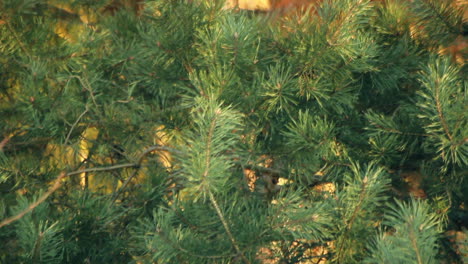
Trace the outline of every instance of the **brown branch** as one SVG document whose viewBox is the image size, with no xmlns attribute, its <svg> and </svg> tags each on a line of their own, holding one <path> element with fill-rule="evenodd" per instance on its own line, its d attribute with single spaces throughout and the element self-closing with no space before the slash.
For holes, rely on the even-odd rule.
<svg viewBox="0 0 468 264">
<path fill-rule="evenodd" d="M 86 105 L 85 111 L 80 114 L 80 116 L 79 116 L 71 127 L 68 134 L 67 135 L 65 140 L 64 145 L 67 145 L 69 139 L 74 129 L 81 119 L 89 110 L 88 106 Z"/>
<path fill-rule="evenodd" d="M 3 151 L 3 149 L 13 136 L 11 135 L 8 135 L 7 137 L 6 135 L 2 141 L 0 141 L 0 151 Z"/>
<path fill-rule="evenodd" d="M 20 219 L 25 215 L 34 209 L 43 202 L 54 192 L 59 188 L 61 187 L 61 180 L 67 176 L 67 173 L 63 172 L 56 178 L 54 185 L 42 196 L 35 202 L 31 204 L 24 210 L 18 214 L 12 217 L 6 219 L 1 222 L 0 223 L 0 229 L 4 226 L 8 225 Z"/>
<path fill-rule="evenodd" d="M 177 150 L 168 147 L 158 145 L 150 147 L 143 152 L 138 159 L 138 161 L 134 167 L 136 168 L 136 169 L 131 176 L 127 178 L 125 182 L 123 183 L 122 187 L 117 190 L 112 200 L 111 204 L 115 203 L 118 197 L 126 187 L 133 178 L 137 176 L 138 173 L 144 158 L 146 155 L 154 151 L 159 150 L 167 151 L 171 150 L 175 152 L 177 152 Z"/>
<path fill-rule="evenodd" d="M 158 150 L 168 150 L 172 148 L 157 145 L 147 148 L 139 157 L 137 163 L 128 163 L 111 166 L 105 167 L 90 168 L 69 172 L 63 172 L 56 178 L 53 186 L 42 196 L 35 202 L 31 204 L 24 210 L 18 214 L 12 217 L 6 219 L 0 222 L 0 228 L 10 224 L 20 219 L 25 215 L 34 209 L 43 202 L 54 192 L 61 187 L 61 180 L 67 177 L 84 173 L 109 171 L 126 168 L 134 168 L 138 169 L 140 167 L 144 157 L 153 151 Z M 119 193 L 117 193 L 113 200 L 114 202 Z M 127 184 L 131 179 L 132 178 L 127 179 Z M 126 186 L 123 186 L 120 190 Z M 133 174 L 136 175 L 136 173 Z"/>
<path fill-rule="evenodd" d="M 24 130 L 20 129 L 13 132 L 8 135 L 7 134 L 1 142 L 0 140 L 0 151 L 4 151 L 3 150 L 7 144 L 11 141 L 12 138 L 25 132 Z"/>
<path fill-rule="evenodd" d="M 89 168 L 75 171 L 66 174 L 67 176 L 71 176 L 80 174 L 84 173 L 95 172 L 109 171 L 119 169 L 135 167 L 138 167 L 138 164 L 134 163 L 124 163 L 126 164 L 122 164 L 106 167 Z"/>
</svg>

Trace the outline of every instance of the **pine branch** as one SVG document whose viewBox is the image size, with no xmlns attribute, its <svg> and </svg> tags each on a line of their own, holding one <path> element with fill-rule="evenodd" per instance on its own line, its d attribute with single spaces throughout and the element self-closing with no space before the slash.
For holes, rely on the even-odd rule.
<svg viewBox="0 0 468 264">
<path fill-rule="evenodd" d="M 222 113 L 221 109 L 218 108 L 214 110 L 214 115 L 210 123 L 206 140 L 206 151 L 205 165 L 204 163 L 205 168 L 202 177 L 202 181 L 200 185 L 203 191 L 208 193 L 209 198 L 215 209 L 218 216 L 219 217 L 228 236 L 237 253 L 240 255 L 244 262 L 250 264 L 250 261 L 248 260 L 240 249 L 238 244 L 235 239 L 223 214 L 213 194 L 209 188 L 209 185 L 206 189 L 207 179 L 210 172 L 211 164 L 211 159 L 212 155 L 211 151 L 215 129 L 218 126 L 217 121 Z"/>
<path fill-rule="evenodd" d="M 401 135 L 405 135 L 425 137 L 432 136 L 431 134 L 421 133 L 417 133 L 406 131 L 401 131 L 400 126 L 401 128 L 401 124 L 395 122 L 393 117 L 387 117 L 380 114 L 378 114 L 372 111 L 368 111 L 365 115 L 370 124 L 376 128 L 374 128 L 368 127 L 367 130 L 379 131 L 396 134 Z"/>
<path fill-rule="evenodd" d="M 39 231 L 38 237 L 36 240 L 34 245 L 33 252 L 31 259 L 32 259 L 34 263 L 39 263 L 39 262 L 41 247 L 42 240 L 44 239 L 44 233 L 40 232 Z"/>
<path fill-rule="evenodd" d="M 17 33 L 11 25 L 9 19 L 8 21 L 8 17 L 7 19 L 5 19 L 6 24 L 8 29 L 12 34 L 20 47 L 23 51 L 28 57 L 31 57 L 31 54 L 19 37 Z"/>
<path fill-rule="evenodd" d="M 466 146 L 464 146 L 465 139 L 466 123 L 462 121 L 466 116 L 466 91 L 463 87 L 463 79 L 460 75 L 461 68 L 453 64 L 448 58 L 434 57 L 429 62 L 419 74 L 419 80 L 424 88 L 417 92 L 418 96 L 417 104 L 423 111 L 417 116 L 425 122 L 424 126 L 426 133 L 431 134 L 430 142 L 437 146 L 437 152 L 440 158 L 445 162 L 445 166 L 452 164 L 465 164 L 468 162 L 467 158 Z"/>
<path fill-rule="evenodd" d="M 164 242 L 170 245 L 174 248 L 190 256 L 196 257 L 197 258 L 218 259 L 222 259 L 228 257 L 235 257 L 235 255 L 233 254 L 219 255 L 207 255 L 209 256 L 196 254 L 184 248 L 170 240 L 163 231 L 162 229 L 158 228 L 157 228 L 156 232 L 157 232 L 159 236 L 163 238 Z"/>
<path fill-rule="evenodd" d="M 424 264 L 423 259 L 422 261 L 421 253 L 418 247 L 418 242 L 415 234 L 413 229 L 410 229 L 408 235 L 416 255 L 418 264 Z"/>
<path fill-rule="evenodd" d="M 435 95 L 434 99 L 436 103 L 436 106 L 438 114 L 439 119 L 444 129 L 444 131 L 447 136 L 452 142 L 453 138 L 450 132 L 446 121 L 443 113 L 441 103 L 439 97 L 440 90 L 439 79 L 435 79 L 435 85 L 434 89 L 435 91 Z"/>
<path fill-rule="evenodd" d="M 33 210 L 43 202 L 54 192 L 59 188 L 61 187 L 61 180 L 68 176 L 66 172 L 62 172 L 56 179 L 52 187 L 42 196 L 35 202 L 31 204 L 24 210 L 18 214 L 12 217 L 6 219 L 1 222 L 0 223 L 0 228 L 1 228 L 14 222 L 20 219 Z"/>
<path fill-rule="evenodd" d="M 107 17 L 98 10 L 107 3 L 60 3 L 61 8 L 71 10 L 66 18 L 53 6 L 33 0 L 5 0 L 0 6 L 8 7 L 0 22 L 0 83 L 0 197 L 0 242 L 0 259 L 9 263 L 26 262 L 94 262 L 235 263 L 261 262 L 267 259 L 257 257 L 258 251 L 269 251 L 265 256 L 282 262 L 397 263 L 435 264 L 444 253 L 437 243 L 443 227 L 439 209 L 421 205 L 381 206 L 390 193 L 388 171 L 400 167 L 415 169 L 422 164 L 428 197 L 448 193 L 452 209 L 466 200 L 464 175 L 468 157 L 466 126 L 466 82 L 462 66 L 430 57 L 430 52 L 448 45 L 463 32 L 462 8 L 451 0 L 394 0 L 379 4 L 373 0 L 297 0 L 314 6 L 309 9 L 275 16 L 224 10 L 222 1 L 145 1 L 145 13 L 137 17 L 123 10 Z M 273 181 L 265 175 L 292 179 L 272 196 L 247 191 L 245 169 L 251 170 L 259 179 L 256 186 Z M 97 125 L 100 133 L 95 139 L 83 139 L 86 146 L 71 143 L 78 130 Z M 164 133 L 182 151 L 161 145 L 144 146 Z M 31 192 L 31 186 L 42 186 L 43 190 L 31 198 L 6 191 L 12 188 Z M 78 20 L 96 20 L 95 31 L 68 21 L 70 13 Z M 171 153 L 171 170 L 166 170 L 158 164 L 162 153 Z M 382 230 L 371 246 L 367 243 L 379 224 Z M 88 181 L 84 187 L 69 185 L 82 176 Z M 71 43 L 62 38 L 72 32 L 77 41 Z M 109 146 L 118 141 L 127 152 Z M 268 0 L 276 5 L 285 4 L 290 0 Z M 358 162 L 368 163 L 367 168 L 359 168 Z M 76 151 L 85 146 L 89 151 Z"/>
<path fill-rule="evenodd" d="M 389 182 L 382 167 L 379 167 L 374 164 L 367 165 L 366 169 L 361 169 L 358 164 L 353 164 L 352 169 L 352 174 L 347 176 L 345 180 L 347 184 L 343 191 L 343 196 L 339 198 L 343 212 L 342 218 L 344 222 L 342 228 L 339 228 L 339 233 L 337 239 L 337 245 L 335 251 L 336 255 L 334 259 L 339 263 L 346 263 L 356 258 L 356 255 L 363 253 L 357 253 L 358 248 L 364 246 L 362 242 L 351 244 L 350 241 L 360 241 L 360 237 L 365 237 L 374 231 L 370 227 L 377 219 L 376 211 L 378 210 L 379 206 L 386 198 L 384 193 L 387 189 Z M 356 221 L 360 221 L 358 226 L 355 225 Z"/>
<path fill-rule="evenodd" d="M 366 198 L 366 193 L 368 192 L 367 187 L 367 176 L 365 176 L 365 177 L 362 181 L 361 187 L 361 191 L 358 199 L 357 204 L 354 209 L 350 219 L 347 221 L 345 229 L 345 233 L 341 239 L 339 239 L 340 244 L 339 244 L 337 252 L 337 258 L 339 263 L 341 263 L 342 262 L 345 255 L 344 247 L 356 218 L 361 209 L 362 204 L 364 200 Z"/>
<path fill-rule="evenodd" d="M 215 115 L 210 125 L 207 137 L 206 153 L 205 166 L 205 170 L 202 175 L 202 183 L 201 185 L 202 189 L 205 189 L 206 180 L 209 173 L 210 164 L 211 156 L 211 147 L 214 130 L 216 126 L 216 123 L 218 116 L 219 118 L 220 110 L 215 112 Z"/>
<path fill-rule="evenodd" d="M 369 257 L 365 259 L 365 263 L 414 263 L 423 264 L 438 263 L 436 257 L 438 250 L 438 239 L 442 231 L 441 228 L 443 224 L 444 213 L 434 212 L 434 208 L 429 205 L 427 201 L 417 200 L 413 198 L 407 204 L 396 200 L 396 204 L 390 205 L 385 217 L 383 224 L 389 228 L 392 232 L 386 232 L 382 230 L 370 248 L 370 252 Z"/>
<path fill-rule="evenodd" d="M 208 195 L 209 193 L 210 200 L 215 208 L 216 211 L 230 240 L 234 247 L 236 251 L 241 257 L 244 261 L 245 263 L 250 264 L 250 261 L 248 260 L 240 249 L 234 237 L 231 232 L 228 224 L 216 200 L 214 196 L 210 190 L 208 190 Z"/>
<path fill-rule="evenodd" d="M 443 1 L 439 0 L 435 1 L 431 0 L 419 0 L 415 2 L 422 6 L 427 6 L 427 10 L 423 8 L 423 18 L 429 21 L 434 20 L 434 19 L 443 23 L 451 34 L 462 34 L 461 30 L 457 29 L 457 25 L 451 24 L 448 18 L 452 18 L 449 16 L 455 13 L 450 10 L 451 1 Z M 437 1 L 440 6 L 436 6 Z M 447 6 L 442 6 L 445 4 Z M 458 16 L 453 16 L 456 17 Z"/>
<path fill-rule="evenodd" d="M 61 187 L 61 180 L 67 177 L 84 173 L 95 172 L 99 172 L 110 171 L 127 168 L 134 168 L 138 170 L 141 166 L 142 163 L 145 156 L 152 152 L 156 150 L 164 150 L 173 149 L 163 146 L 158 145 L 150 147 L 141 153 L 139 157 L 137 162 L 131 163 L 120 164 L 112 166 L 95 168 L 90 168 L 68 172 L 63 172 L 58 175 L 54 182 L 54 185 L 42 196 L 38 200 L 32 204 L 26 209 L 18 214 L 12 217 L 6 219 L 0 222 L 0 229 L 4 226 L 8 225 L 20 219 L 39 205 L 43 202 L 54 192 Z M 128 178 L 124 185 L 119 190 L 115 195 L 112 201 L 112 204 L 116 200 L 118 196 L 126 186 L 128 183 L 137 173 L 135 172 L 132 176 Z"/>
</svg>

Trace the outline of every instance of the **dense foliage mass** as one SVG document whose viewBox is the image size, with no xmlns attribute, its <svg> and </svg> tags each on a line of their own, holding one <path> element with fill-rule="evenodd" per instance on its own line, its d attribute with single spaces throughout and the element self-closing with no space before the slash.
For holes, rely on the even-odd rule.
<svg viewBox="0 0 468 264">
<path fill-rule="evenodd" d="M 467 263 L 466 229 L 468 198 L 468 109 L 466 56 L 455 47 L 466 45 L 467 28 L 462 1 L 436 0 L 324 0 L 303 10 L 291 10 L 277 14 L 224 8 L 223 1 L 153 0 L 135 4 L 131 1 L 35 0 L 5 0 L 0 3 L 0 263 L 326 263 Z"/>
</svg>

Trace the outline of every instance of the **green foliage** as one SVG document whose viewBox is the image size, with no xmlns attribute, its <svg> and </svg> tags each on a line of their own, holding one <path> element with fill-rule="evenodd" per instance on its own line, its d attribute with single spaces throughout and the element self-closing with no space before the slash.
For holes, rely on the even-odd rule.
<svg viewBox="0 0 468 264">
<path fill-rule="evenodd" d="M 455 38 L 463 32 L 463 8 L 457 9 L 452 7 L 454 1 L 444 0 L 439 1 L 433 0 L 417 0 L 414 4 L 412 10 L 417 17 L 416 25 L 424 28 L 424 32 L 428 36 L 423 39 L 429 43 L 426 44 L 438 45 L 447 43 Z M 437 42 L 433 41 L 437 39 Z"/>
<path fill-rule="evenodd" d="M 437 241 L 440 235 L 442 229 L 441 222 L 443 215 L 433 212 L 433 208 L 426 202 L 412 199 L 409 203 L 404 203 L 396 200 L 395 205 L 391 205 L 385 216 L 384 224 L 389 227 L 388 231 L 382 232 L 378 235 L 374 245 L 370 248 L 370 257 L 366 259 L 366 263 L 440 263 L 437 257 L 438 249 L 438 245 Z"/>
<path fill-rule="evenodd" d="M 46 203 L 42 203 L 33 214 L 29 214 L 21 218 L 16 225 L 16 235 L 18 239 L 17 242 L 20 250 L 19 259 L 16 261 L 34 263 L 62 263 L 64 255 L 64 249 L 63 245 L 64 241 L 64 237 L 62 223 L 59 221 L 52 223 L 47 219 L 47 215 L 50 211 Z M 24 197 L 20 197 L 18 200 L 18 205 L 13 211 L 18 213 L 28 207 L 30 201 Z M 38 196 L 42 194 L 39 192 Z M 36 197 L 33 201 L 38 199 Z"/>
<path fill-rule="evenodd" d="M 235 148 L 239 140 L 239 136 L 235 132 L 241 129 L 241 120 L 239 114 L 228 108 L 224 110 L 221 105 L 212 99 L 205 99 L 198 96 L 195 101 L 196 108 L 193 109 L 194 131 L 187 132 L 187 155 L 182 156 L 180 161 L 181 171 L 185 179 L 185 185 L 187 193 L 195 202 L 202 197 L 204 201 L 210 192 L 219 193 L 229 186 L 229 172 L 233 165 L 234 156 L 228 152 L 236 153 Z"/>
<path fill-rule="evenodd" d="M 450 241 L 446 231 L 466 228 L 468 142 L 466 65 L 460 62 L 465 54 L 444 55 L 454 41 L 466 41 L 462 9 L 451 1 L 419 0 L 412 1 L 326 0 L 305 9 L 277 14 L 224 9 L 224 1 L 148 0 L 136 11 L 128 0 L 72 1 L 7 0 L 0 2 L 0 241 L 0 263 L 9 263 L 291 263 L 316 263 L 322 260 L 332 263 L 435 263 L 446 257 L 446 263 L 464 263 L 463 241 Z"/>
<path fill-rule="evenodd" d="M 433 59 L 423 70 L 420 75 L 420 82 L 422 83 L 423 89 L 418 92 L 419 97 L 418 105 L 422 110 L 418 117 L 424 120 L 424 129 L 430 136 L 430 142 L 435 147 L 438 158 L 444 161 L 445 164 L 466 167 L 468 164 L 468 145 L 465 143 L 468 135 L 468 128 L 466 106 L 468 103 L 466 85 L 459 77 L 459 69 L 455 67 L 446 59 Z"/>
<path fill-rule="evenodd" d="M 335 255 L 334 260 L 338 263 L 359 263 L 362 257 L 364 247 L 366 242 L 360 239 L 360 238 L 369 236 L 374 229 L 373 225 L 380 219 L 379 214 L 380 208 L 387 198 L 385 192 L 388 186 L 389 181 L 382 168 L 377 168 L 371 165 L 361 169 L 359 165 L 353 165 L 352 169 L 352 173 L 346 175 L 344 180 L 346 184 L 341 193 L 338 193 L 338 218 L 340 222 L 337 227 Z"/>
</svg>

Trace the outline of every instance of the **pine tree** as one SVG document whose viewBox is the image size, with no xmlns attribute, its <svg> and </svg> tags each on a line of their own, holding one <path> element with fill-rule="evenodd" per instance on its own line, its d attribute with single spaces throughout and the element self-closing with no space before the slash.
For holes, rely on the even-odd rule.
<svg viewBox="0 0 468 264">
<path fill-rule="evenodd" d="M 440 0 L 323 0 L 293 12 L 263 13 L 225 7 L 224 1 L 184 0 L 123 0 L 77 1 L 4 0 L 0 5 L 0 229 L 0 263 L 441 263 L 464 263 L 467 248 L 459 241 L 451 241 L 447 231 L 466 228 L 468 144 L 466 57 L 465 53 L 447 54 L 455 43 L 466 43 L 466 18 L 462 1 Z M 418 182 L 404 175 L 418 176 Z"/>
</svg>

